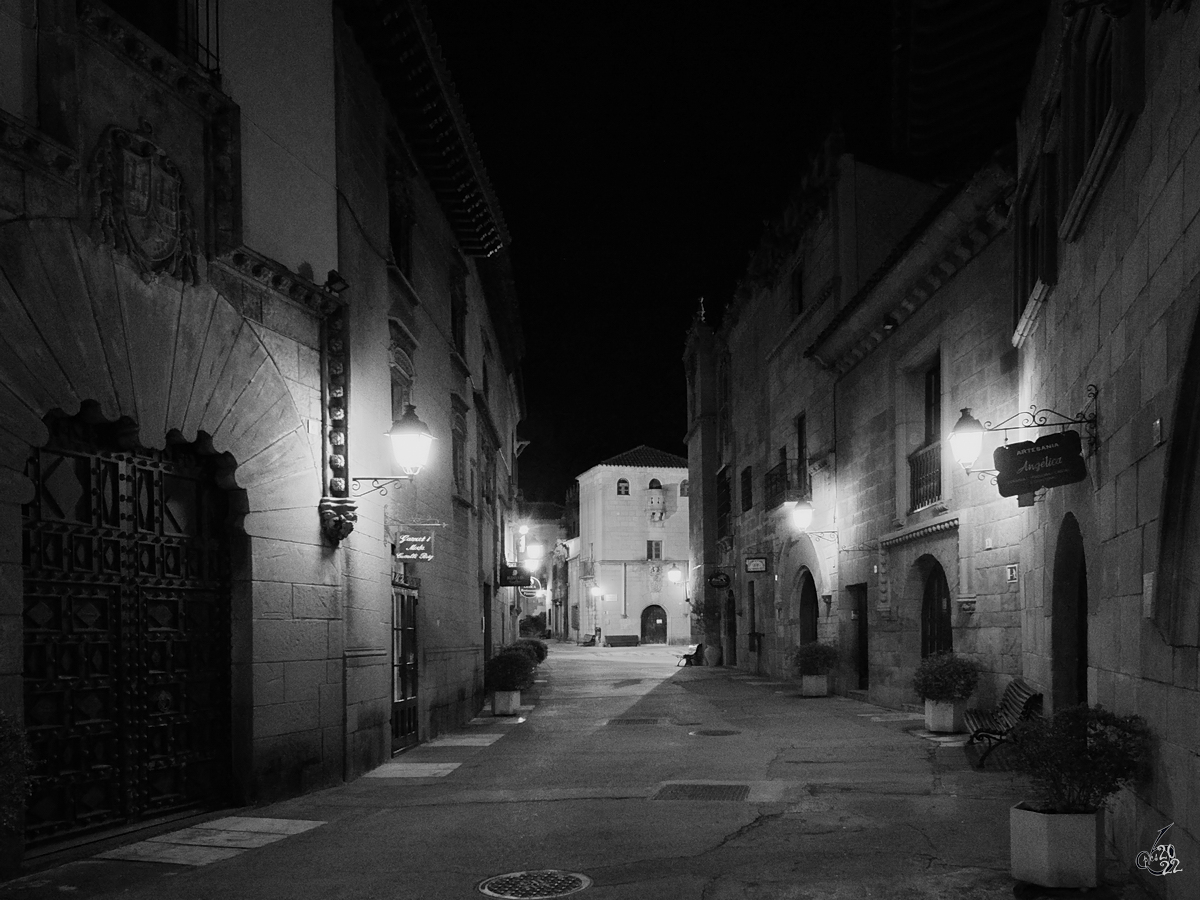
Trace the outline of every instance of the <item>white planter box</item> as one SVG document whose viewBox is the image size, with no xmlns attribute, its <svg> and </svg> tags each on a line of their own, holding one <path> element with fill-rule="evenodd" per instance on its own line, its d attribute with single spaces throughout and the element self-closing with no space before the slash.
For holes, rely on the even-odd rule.
<svg viewBox="0 0 1200 900">
<path fill-rule="evenodd" d="M 830 677 L 827 673 L 826 675 L 800 675 L 800 695 L 804 697 L 813 697 L 828 696 L 830 692 Z"/>
<path fill-rule="evenodd" d="M 965 731 L 964 718 L 967 701 L 934 701 L 925 699 L 925 724 L 928 731 L 940 733 L 959 733 Z"/>
<path fill-rule="evenodd" d="M 492 709 L 493 715 L 502 716 L 514 716 L 518 714 L 521 700 L 521 691 L 494 691 L 492 697 Z"/>
<path fill-rule="evenodd" d="M 1078 888 L 1097 887 L 1101 880 L 1104 862 L 1104 810 L 1083 814 L 1040 813 L 1022 801 L 1010 809 L 1010 852 L 1011 874 L 1014 879 L 1045 887 Z"/>
</svg>

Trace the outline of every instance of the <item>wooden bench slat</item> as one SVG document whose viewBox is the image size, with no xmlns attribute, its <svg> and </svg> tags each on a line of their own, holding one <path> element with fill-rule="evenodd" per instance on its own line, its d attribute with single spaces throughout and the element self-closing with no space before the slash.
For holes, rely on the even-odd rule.
<svg viewBox="0 0 1200 900">
<path fill-rule="evenodd" d="M 987 757 L 996 746 L 1006 741 L 1009 733 L 1022 720 L 1034 714 L 1040 704 L 1042 695 L 1017 676 L 1007 685 L 996 708 L 991 710 L 971 709 L 964 712 L 964 721 L 971 733 L 968 743 L 986 742 L 988 746 L 978 763 L 982 768 Z"/>
</svg>

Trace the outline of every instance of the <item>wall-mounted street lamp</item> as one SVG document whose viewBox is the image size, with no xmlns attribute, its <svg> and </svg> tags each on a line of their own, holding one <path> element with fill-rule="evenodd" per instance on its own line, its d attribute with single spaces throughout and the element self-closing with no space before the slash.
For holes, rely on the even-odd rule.
<svg viewBox="0 0 1200 900">
<path fill-rule="evenodd" d="M 975 463 L 981 453 L 985 433 L 1048 427 L 1063 427 L 1074 424 L 1084 425 L 1088 435 L 1088 447 L 1093 450 L 1098 446 L 1097 412 L 1094 407 L 1098 394 L 1098 388 L 1092 383 L 1087 386 L 1088 401 L 1084 409 L 1073 418 L 1048 408 L 1041 408 L 1033 403 L 1028 410 L 1019 412 L 995 424 L 989 421 L 982 423 L 971 414 L 971 408 L 962 408 L 960 418 L 949 434 L 952 455 L 968 474 L 977 474 L 981 479 L 990 476 L 995 477 L 998 473 L 993 469 L 975 469 Z"/>
<path fill-rule="evenodd" d="M 392 426 L 387 434 L 391 443 L 396 464 L 403 471 L 404 475 L 351 478 L 351 492 L 356 498 L 378 491 L 382 495 L 386 495 L 390 486 L 402 481 L 411 480 L 425 466 L 434 438 L 428 428 L 417 416 L 414 405 L 408 403 L 404 414 Z"/>
<path fill-rule="evenodd" d="M 814 509 L 810 500 L 804 499 L 794 501 L 788 514 L 792 524 L 796 530 L 818 539 L 837 542 L 837 531 L 809 531 L 814 515 Z"/>
</svg>

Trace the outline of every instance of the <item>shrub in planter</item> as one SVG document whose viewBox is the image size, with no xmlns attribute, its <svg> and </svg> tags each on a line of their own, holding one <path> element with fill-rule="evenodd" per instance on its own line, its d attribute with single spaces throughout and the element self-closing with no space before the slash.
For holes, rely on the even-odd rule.
<svg viewBox="0 0 1200 900">
<path fill-rule="evenodd" d="M 1136 715 L 1119 716 L 1099 706 L 1078 705 L 1060 710 L 1050 717 L 1033 717 L 1018 724 L 1010 735 L 1010 757 L 1014 767 L 1028 774 L 1032 785 L 1042 796 L 1040 810 L 1058 813 L 1091 813 L 1098 809 L 1125 784 L 1137 776 L 1148 752 L 1149 731 L 1144 719 Z"/>
<path fill-rule="evenodd" d="M 506 646 L 493 655 L 485 665 L 485 690 L 490 692 L 501 691 L 521 691 L 532 685 L 535 665 L 536 653 L 531 650 Z"/>
<path fill-rule="evenodd" d="M 980 667 L 974 662 L 948 652 L 925 657 L 918 666 L 914 674 L 912 684 L 920 699 L 941 702 L 966 701 L 977 688 Z"/>
<path fill-rule="evenodd" d="M 545 660 L 548 654 L 548 645 L 543 641 L 537 638 L 523 637 L 514 642 L 514 646 L 526 646 L 534 650 L 536 657 L 535 663 L 539 664 Z"/>
<path fill-rule="evenodd" d="M 1149 732 L 1144 720 L 1138 715 L 1116 715 L 1098 706 L 1080 705 L 1059 710 L 1052 717 L 1036 717 L 1020 722 L 1009 736 L 1010 759 L 1014 768 L 1027 774 L 1040 799 L 1016 804 L 1010 811 L 1011 872 L 1015 879 L 1047 887 L 1095 887 L 1100 883 L 1104 861 L 1104 803 L 1122 787 L 1140 774 L 1149 749 Z"/>
<path fill-rule="evenodd" d="M 836 668 L 841 654 L 836 646 L 817 642 L 808 642 L 794 647 L 788 651 L 786 659 L 789 666 L 800 678 L 800 695 L 806 697 L 827 696 L 830 692 L 830 673 Z"/>
<path fill-rule="evenodd" d="M 801 676 L 808 675 L 827 675 L 837 667 L 840 656 L 838 648 L 832 645 L 814 641 L 798 645 L 790 649 L 787 654 L 787 659 L 789 667 Z"/>
</svg>

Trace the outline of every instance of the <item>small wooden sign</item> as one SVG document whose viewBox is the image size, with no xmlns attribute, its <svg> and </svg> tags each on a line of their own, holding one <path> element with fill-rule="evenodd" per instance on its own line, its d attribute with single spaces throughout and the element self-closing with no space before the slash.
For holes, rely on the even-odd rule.
<svg viewBox="0 0 1200 900">
<path fill-rule="evenodd" d="M 433 533 L 428 531 L 414 531 L 400 534 L 396 540 L 394 558 L 401 561 L 417 561 L 424 562 L 433 560 Z"/>
<path fill-rule="evenodd" d="M 1078 431 L 1069 430 L 1044 436 L 1033 442 L 1021 442 L 996 448 L 993 455 L 994 465 L 997 471 L 997 484 L 1000 495 L 1006 497 L 1032 493 L 1039 489 L 1075 483 L 1087 478 L 1087 470 L 1081 455 L 1081 441 Z"/>
<path fill-rule="evenodd" d="M 500 566 L 500 587 L 532 587 L 533 583 L 533 577 L 531 573 L 519 567 L 507 565 Z"/>
<path fill-rule="evenodd" d="M 708 576 L 707 580 L 709 585 L 715 588 L 728 588 L 731 582 L 730 576 L 726 573 L 722 572 L 717 572 Z"/>
</svg>

